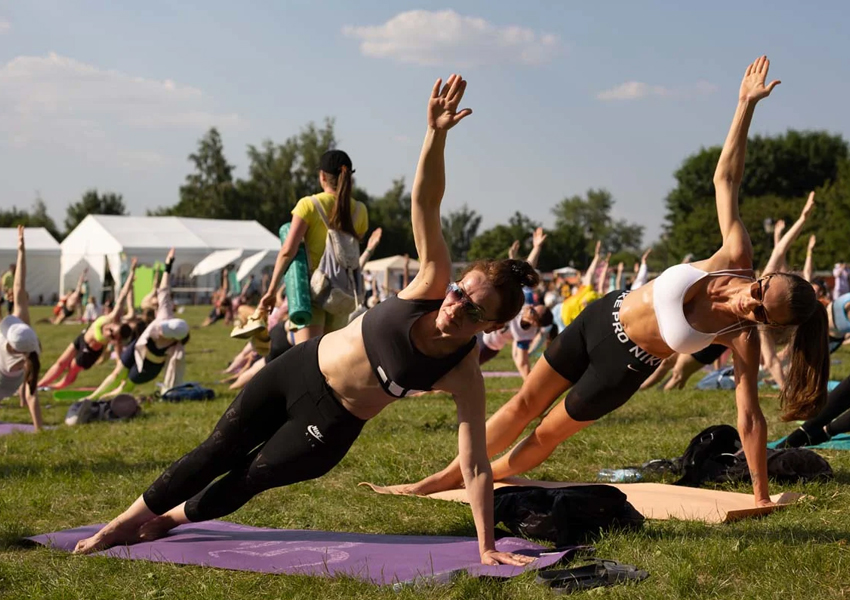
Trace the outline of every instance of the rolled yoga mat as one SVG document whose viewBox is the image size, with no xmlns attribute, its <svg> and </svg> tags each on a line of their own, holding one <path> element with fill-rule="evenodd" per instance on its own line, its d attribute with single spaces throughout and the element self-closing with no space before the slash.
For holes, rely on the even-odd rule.
<svg viewBox="0 0 850 600">
<path fill-rule="evenodd" d="M 92 388 L 88 389 L 65 389 L 52 391 L 54 400 L 69 400 L 74 401 L 83 399 L 91 395 L 96 388 Z"/>
<path fill-rule="evenodd" d="M 495 542 L 498 550 L 540 557 L 525 568 L 505 565 L 489 566 L 480 564 L 477 539 L 453 537 L 358 534 L 300 530 L 283 530 L 259 528 L 219 521 L 208 521 L 178 526 L 167 536 L 155 541 L 115 547 L 93 555 L 206 566 L 235 570 L 282 574 L 301 574 L 330 577 L 349 576 L 380 585 L 389 585 L 413 581 L 448 582 L 462 570 L 473 576 L 512 577 L 527 571 L 551 566 L 583 547 L 569 547 L 554 551 L 519 538 L 504 538 Z M 37 543 L 68 551 L 73 550 L 77 542 L 96 533 L 102 525 L 93 525 L 26 538 Z"/>
<path fill-rule="evenodd" d="M 284 276 L 285 289 L 289 312 L 289 321 L 298 326 L 309 325 L 312 318 L 310 284 L 310 275 L 306 250 L 302 242 L 299 247 Z M 285 223 L 280 228 L 279 233 L 281 244 L 286 240 L 291 223 Z"/>
</svg>

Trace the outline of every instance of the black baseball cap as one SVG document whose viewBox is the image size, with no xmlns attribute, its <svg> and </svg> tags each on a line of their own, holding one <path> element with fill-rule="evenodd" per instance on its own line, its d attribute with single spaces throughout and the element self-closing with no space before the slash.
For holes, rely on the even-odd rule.
<svg viewBox="0 0 850 600">
<path fill-rule="evenodd" d="M 333 149 L 325 152 L 320 159 L 320 169 L 323 171 L 332 175 L 339 175 L 343 166 L 347 167 L 350 172 L 354 172 L 351 159 L 344 151 Z"/>
</svg>

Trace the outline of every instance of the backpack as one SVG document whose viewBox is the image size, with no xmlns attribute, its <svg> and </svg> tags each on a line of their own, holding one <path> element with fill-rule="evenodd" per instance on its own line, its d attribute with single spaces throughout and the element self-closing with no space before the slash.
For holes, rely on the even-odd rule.
<svg viewBox="0 0 850 600">
<path fill-rule="evenodd" d="M 513 534 L 524 537 L 547 540 L 561 546 L 580 544 L 601 531 L 612 529 L 636 529 L 642 525 L 644 518 L 627 500 L 626 495 L 615 487 L 603 485 L 581 485 L 560 488 L 522 487 L 504 487 L 494 490 L 494 523 L 503 522 Z"/>
<path fill-rule="evenodd" d="M 749 470 L 737 430 L 729 425 L 717 425 L 705 429 L 690 442 L 683 456 L 670 462 L 678 464 L 682 477 L 674 484 L 698 488 L 702 483 L 745 482 L 750 481 Z M 807 448 L 781 449 L 767 449 L 767 471 L 769 479 L 782 483 L 833 478 L 833 472 L 828 462 L 818 454 Z"/>
<path fill-rule="evenodd" d="M 363 304 L 363 287 L 359 261 L 360 257 L 360 243 L 357 237 L 343 231 L 331 229 L 325 212 L 317 198 L 313 195 L 312 200 L 315 207 L 327 229 L 325 249 L 320 261 L 311 278 L 311 293 L 314 303 L 329 313 L 335 315 L 350 314 Z M 356 218 L 361 205 L 357 204 L 355 209 L 354 220 Z"/>
<path fill-rule="evenodd" d="M 138 415 L 141 409 L 135 398 L 128 394 L 121 394 L 110 400 L 90 400 L 86 399 L 75 402 L 69 407 L 65 417 L 65 424 L 70 426 L 98 421 L 128 420 Z"/>
<path fill-rule="evenodd" d="M 189 382 L 169 389 L 161 394 L 160 399 L 164 401 L 177 402 L 185 400 L 212 400 L 215 396 L 215 392 L 211 389 L 205 388 L 194 382 Z"/>
<path fill-rule="evenodd" d="M 716 389 L 730 390 L 735 389 L 734 368 L 730 366 L 713 371 L 707 375 L 696 384 L 696 389 L 703 390 L 718 390 Z"/>
</svg>

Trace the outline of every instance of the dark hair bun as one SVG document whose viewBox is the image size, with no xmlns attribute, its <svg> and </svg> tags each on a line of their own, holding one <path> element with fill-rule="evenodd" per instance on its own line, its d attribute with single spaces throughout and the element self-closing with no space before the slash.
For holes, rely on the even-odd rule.
<svg viewBox="0 0 850 600">
<path fill-rule="evenodd" d="M 535 269 L 527 262 L 522 260 L 509 260 L 511 273 L 520 286 L 534 287 L 539 283 L 539 276 Z"/>
</svg>

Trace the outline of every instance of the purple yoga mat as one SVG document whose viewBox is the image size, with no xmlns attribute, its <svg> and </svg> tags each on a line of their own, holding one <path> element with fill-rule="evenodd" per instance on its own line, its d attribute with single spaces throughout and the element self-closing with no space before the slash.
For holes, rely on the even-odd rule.
<svg viewBox="0 0 850 600">
<path fill-rule="evenodd" d="M 6 435 L 16 431 L 33 432 L 34 430 L 34 426 L 29 424 L 7 423 L 0 423 L 0 435 Z"/>
<path fill-rule="evenodd" d="M 482 371 L 482 373 L 485 378 L 502 377 L 521 377 L 520 373 L 515 371 Z"/>
<path fill-rule="evenodd" d="M 208 522 L 179 526 L 168 536 L 156 541 L 112 548 L 95 555 L 216 567 L 220 568 L 268 573 L 302 574 L 324 576 L 346 575 L 381 585 L 409 582 L 423 579 L 436 582 L 448 582 L 461 570 L 474 576 L 513 577 L 527 569 L 539 569 L 553 565 L 580 547 L 563 549 L 556 552 L 519 538 L 504 538 L 497 541 L 497 550 L 540 557 L 528 567 L 488 566 L 480 564 L 477 541 L 473 538 L 360 534 L 299 530 L 283 530 L 259 528 L 219 521 Z M 91 525 L 27 538 L 37 543 L 68 551 L 73 550 L 76 542 L 97 532 L 102 525 Z"/>
</svg>

